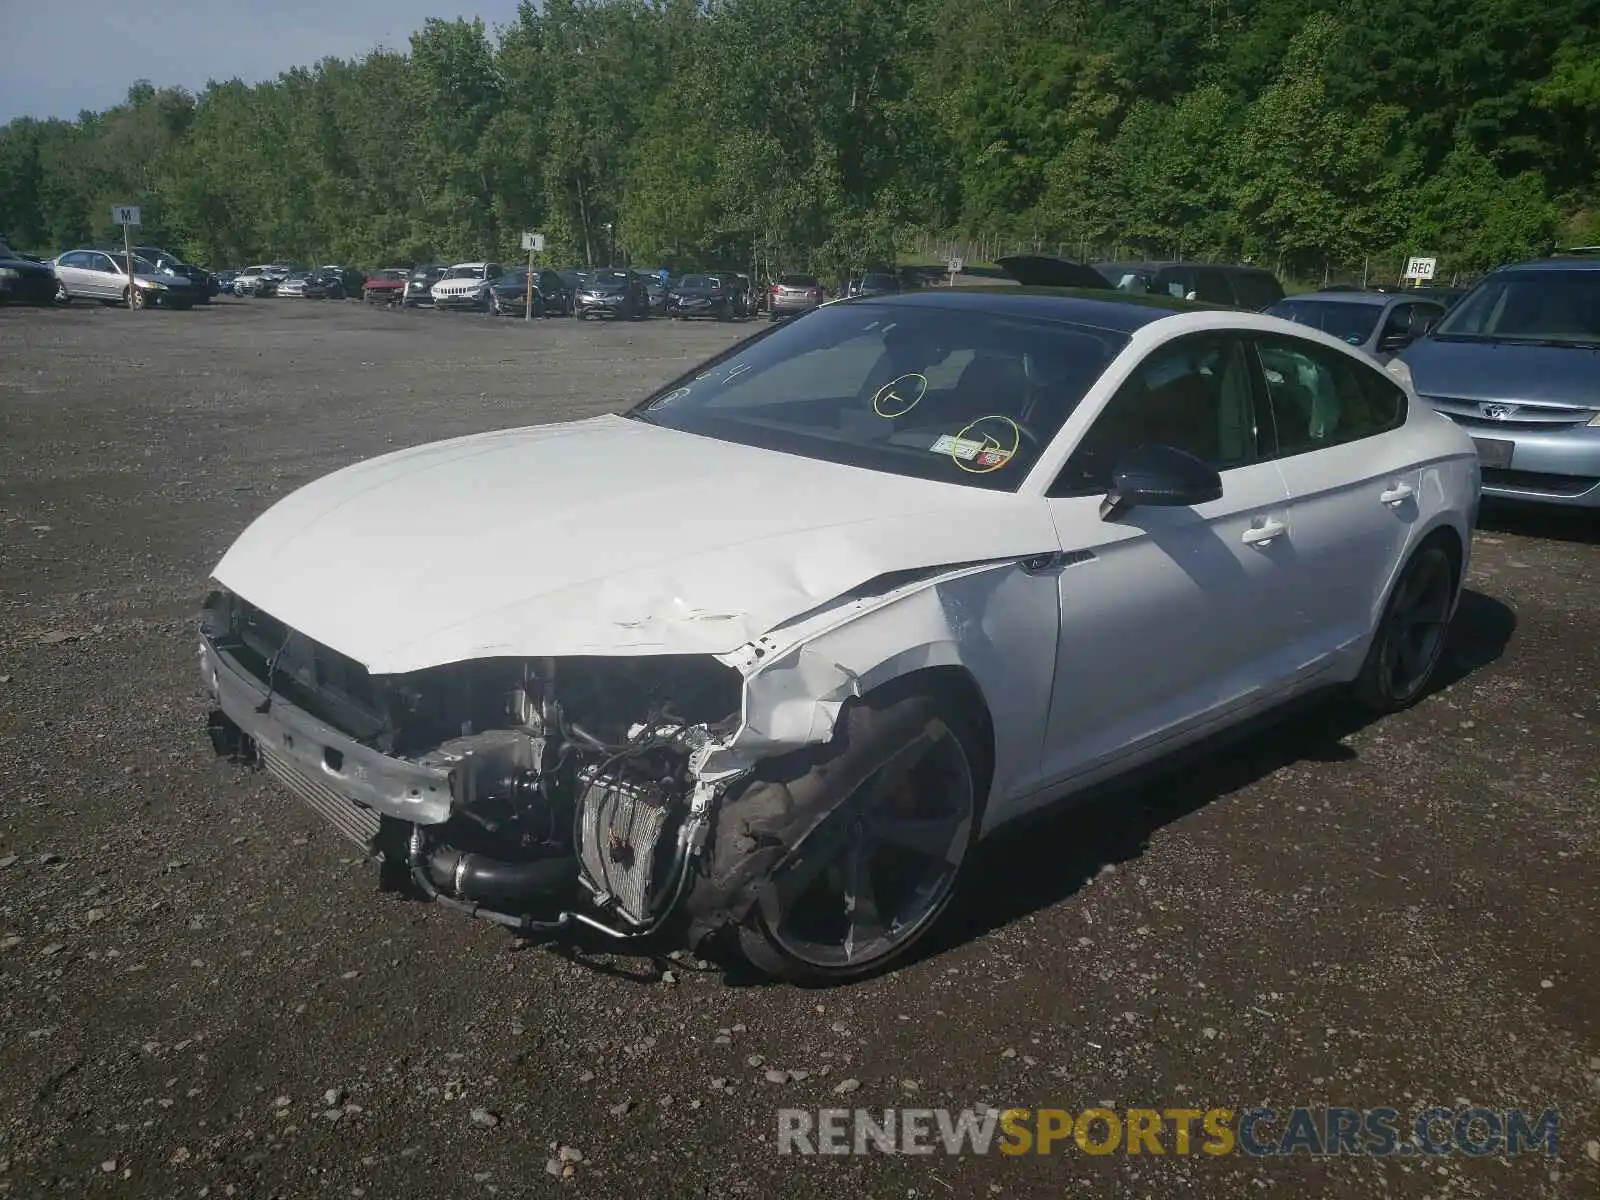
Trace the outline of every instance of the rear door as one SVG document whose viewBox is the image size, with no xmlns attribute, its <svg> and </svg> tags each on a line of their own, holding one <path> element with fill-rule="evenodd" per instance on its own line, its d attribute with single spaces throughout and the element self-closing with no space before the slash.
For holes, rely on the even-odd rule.
<svg viewBox="0 0 1600 1200">
<path fill-rule="evenodd" d="M 1337 652 L 1367 638 L 1419 514 L 1417 495 L 1422 475 L 1404 431 L 1407 413 L 1406 394 L 1380 369 L 1343 351 L 1288 335 L 1260 334 L 1254 336 L 1276 433 L 1278 461 L 1290 493 L 1290 530 L 1301 569 L 1297 574 L 1295 604 L 1302 666 L 1308 671 L 1327 664 Z"/>
</svg>

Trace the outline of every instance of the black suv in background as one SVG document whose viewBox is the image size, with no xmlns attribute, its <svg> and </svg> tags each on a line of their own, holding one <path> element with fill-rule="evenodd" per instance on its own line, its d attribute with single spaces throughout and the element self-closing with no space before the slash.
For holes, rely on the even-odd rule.
<svg viewBox="0 0 1600 1200">
<path fill-rule="evenodd" d="M 1185 262 L 1115 262 L 1093 264 L 1095 269 L 1116 289 L 1137 294 L 1153 294 L 1261 311 L 1284 298 L 1283 286 L 1269 270 L 1250 265 Z"/>
<path fill-rule="evenodd" d="M 562 274 L 551 268 L 534 268 L 532 303 L 534 316 L 570 315 L 573 310 L 573 291 L 564 280 Z M 490 289 L 490 311 L 496 315 L 524 316 L 528 295 L 528 272 L 526 266 L 513 269 L 492 283 Z"/>
<path fill-rule="evenodd" d="M 192 286 L 194 303 L 205 304 L 219 292 L 220 288 L 212 274 L 201 268 L 187 263 L 174 253 L 158 247 L 148 246 L 133 246 L 134 254 L 146 259 L 159 269 L 170 271 L 188 279 Z M 108 251 L 114 253 L 121 252 L 121 246 L 108 246 Z"/>
<path fill-rule="evenodd" d="M 434 284 L 440 280 L 448 268 L 441 264 L 422 264 L 413 268 L 407 280 L 402 297 L 403 307 L 433 306 L 431 290 Z"/>
<path fill-rule="evenodd" d="M 727 283 L 729 277 L 718 273 L 686 274 L 670 288 L 667 295 L 666 314 L 669 319 L 709 318 L 727 322 L 742 314 L 740 294 Z"/>
</svg>

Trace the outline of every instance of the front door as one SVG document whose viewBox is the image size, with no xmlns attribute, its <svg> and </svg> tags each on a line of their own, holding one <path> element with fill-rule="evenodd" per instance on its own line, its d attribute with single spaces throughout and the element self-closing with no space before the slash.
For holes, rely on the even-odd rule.
<svg viewBox="0 0 1600 1200">
<path fill-rule="evenodd" d="M 1066 557 L 1059 578 L 1061 617 L 1055 687 L 1045 752 L 1045 777 L 1053 783 L 1085 784 L 1152 757 L 1261 703 L 1275 689 L 1296 624 L 1289 598 L 1297 551 L 1288 534 L 1288 491 L 1271 455 L 1271 427 L 1258 418 L 1259 382 L 1247 343 L 1229 333 L 1184 336 L 1153 351 L 1095 418 L 1050 491 L 1049 503 Z M 1147 442 L 1183 449 L 1219 469 L 1222 497 L 1196 507 L 1136 507 L 1113 520 L 1102 520 L 1099 510 L 1118 460 Z"/>
</svg>

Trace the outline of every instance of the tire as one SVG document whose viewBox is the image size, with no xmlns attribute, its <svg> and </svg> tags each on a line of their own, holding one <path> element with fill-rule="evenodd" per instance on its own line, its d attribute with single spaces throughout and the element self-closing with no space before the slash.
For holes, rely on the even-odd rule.
<svg viewBox="0 0 1600 1200">
<path fill-rule="evenodd" d="M 121 303 L 125 306 L 130 306 L 136 311 L 144 309 L 147 303 L 147 297 L 142 289 L 130 285 L 124 289 Z"/>
<path fill-rule="evenodd" d="M 932 930 L 952 899 L 980 823 L 988 783 L 988 742 L 976 713 L 962 695 L 926 678 L 888 685 L 842 711 L 838 732 L 828 746 L 799 752 L 792 778 L 752 785 L 719 814 L 711 879 L 739 878 L 740 859 L 759 864 L 750 880 L 751 901 L 734 934 L 735 947 L 746 961 L 767 975 L 805 984 L 837 984 L 877 974 L 899 962 Z M 763 822 L 762 811 L 779 794 L 781 817 L 776 825 Z"/>
<path fill-rule="evenodd" d="M 1392 713 L 1410 706 L 1423 697 L 1442 657 L 1458 584 L 1459 565 L 1445 541 L 1436 537 L 1427 539 L 1410 557 L 1393 585 L 1360 672 L 1351 689 L 1355 700 L 1376 713 Z"/>
<path fill-rule="evenodd" d="M 52 298 L 53 303 L 58 306 L 65 307 L 71 304 L 72 298 L 63 281 L 57 280 L 54 294 Z"/>
</svg>

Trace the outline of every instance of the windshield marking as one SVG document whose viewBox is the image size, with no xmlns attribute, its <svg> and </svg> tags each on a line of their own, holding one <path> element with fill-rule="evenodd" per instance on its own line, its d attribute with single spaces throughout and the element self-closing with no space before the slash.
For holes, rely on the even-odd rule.
<svg viewBox="0 0 1600 1200">
<path fill-rule="evenodd" d="M 892 419 L 909 414 L 921 400 L 928 390 L 928 380 L 923 374 L 909 371 L 886 384 L 875 393 L 872 402 L 873 411 L 881 418 Z M 909 380 L 914 381 L 906 391 L 915 391 L 915 395 L 908 398 L 899 394 L 898 386 Z M 886 411 L 883 403 L 887 400 L 897 402 L 898 406 L 892 411 Z"/>
</svg>

